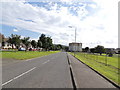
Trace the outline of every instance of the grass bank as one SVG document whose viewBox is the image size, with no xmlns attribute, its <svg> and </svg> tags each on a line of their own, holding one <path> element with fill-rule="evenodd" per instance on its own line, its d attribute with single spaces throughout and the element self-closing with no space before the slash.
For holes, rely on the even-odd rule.
<svg viewBox="0 0 120 90">
<path fill-rule="evenodd" d="M 3 51 L 2 53 L 1 51 L 2 57 L 3 58 L 5 58 L 10 59 L 8 58 L 13 59 L 22 60 L 34 58 L 43 56 L 56 53 L 60 51 L 45 51 L 41 52 L 37 51 L 26 51 L 28 52 L 22 51 L 13 52 L 15 51 L 12 52 L 8 51 Z"/>
<path fill-rule="evenodd" d="M 120 57 L 112 56 L 114 57 L 109 57 L 97 55 L 92 54 L 82 53 L 78 52 L 80 53 L 76 53 L 75 57 L 79 59 L 81 61 L 93 68 L 93 69 L 97 71 L 108 78 L 112 81 L 119 85 L 120 85 L 120 74 L 119 71 L 120 73 L 120 68 L 118 64 L 118 60 L 120 60 Z M 71 53 L 69 53 L 73 55 L 75 54 Z"/>
</svg>

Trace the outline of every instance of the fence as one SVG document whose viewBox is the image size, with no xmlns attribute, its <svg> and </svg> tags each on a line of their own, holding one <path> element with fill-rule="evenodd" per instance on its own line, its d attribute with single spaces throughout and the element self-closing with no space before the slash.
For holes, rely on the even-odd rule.
<svg viewBox="0 0 120 90">
<path fill-rule="evenodd" d="M 104 54 L 105 55 L 100 55 L 96 53 L 96 54 L 89 53 L 77 52 L 75 53 L 75 57 L 76 57 L 80 60 L 88 65 L 99 72 L 107 77 L 111 80 L 118 84 L 119 86 L 120 84 L 120 79 L 119 81 L 120 75 L 119 71 L 120 73 L 120 67 L 118 65 L 119 59 L 120 57 L 117 55 L 112 56 L 114 57 L 109 57 Z M 74 55 L 73 52 L 72 54 Z"/>
</svg>

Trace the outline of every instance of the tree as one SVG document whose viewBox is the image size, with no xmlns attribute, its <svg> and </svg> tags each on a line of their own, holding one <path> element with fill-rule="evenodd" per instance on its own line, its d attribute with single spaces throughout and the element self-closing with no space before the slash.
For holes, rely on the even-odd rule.
<svg viewBox="0 0 120 90">
<path fill-rule="evenodd" d="M 39 42 L 40 40 L 42 44 L 42 48 L 46 48 L 47 47 L 46 42 L 47 42 L 45 34 L 41 34 L 40 38 L 39 36 Z"/>
<path fill-rule="evenodd" d="M 37 42 L 34 40 L 32 40 L 31 43 L 32 47 L 36 48 L 37 46 Z"/>
<path fill-rule="evenodd" d="M 58 50 L 62 49 L 62 45 L 61 44 L 57 44 L 59 45 L 56 45 L 57 49 Z"/>
<path fill-rule="evenodd" d="M 69 51 L 69 47 L 68 46 L 64 46 L 64 49 L 65 51 Z"/>
<path fill-rule="evenodd" d="M 95 49 L 96 53 L 100 53 L 100 55 L 103 55 L 101 54 L 105 52 L 104 46 L 97 45 L 99 46 L 95 47 Z"/>
<path fill-rule="evenodd" d="M 52 50 L 57 50 L 57 47 L 54 43 L 52 46 Z"/>
<path fill-rule="evenodd" d="M 42 42 L 39 40 L 38 39 L 37 46 L 37 47 L 41 48 L 42 46 Z"/>
<path fill-rule="evenodd" d="M 41 41 L 42 44 L 42 48 L 44 48 L 46 50 L 50 50 L 53 46 L 51 37 L 46 37 L 45 34 L 41 34 L 41 37 L 40 35 L 38 42 L 39 40 L 39 45 Z"/>
<path fill-rule="evenodd" d="M 46 37 L 46 51 L 48 49 L 49 51 L 52 47 L 52 41 L 51 37 Z"/>
<path fill-rule="evenodd" d="M 91 53 L 95 53 L 95 48 L 91 48 L 90 51 Z"/>
<path fill-rule="evenodd" d="M 114 50 L 107 48 L 106 47 L 105 51 L 108 56 L 111 57 L 113 56 L 113 53 L 115 53 Z"/>
<path fill-rule="evenodd" d="M 1 41 L 2 41 L 2 47 L 3 46 L 5 46 L 5 39 L 4 35 L 1 34 L 2 38 L 1 37 L 2 40 L 0 40 Z"/>
<path fill-rule="evenodd" d="M 30 44 L 30 40 L 29 42 L 30 37 L 23 37 L 25 38 L 21 39 L 23 44 L 26 46 L 26 50 L 27 50 Z"/>
<path fill-rule="evenodd" d="M 110 52 L 108 55 L 110 57 L 114 56 L 112 55 L 114 54 Z"/>
<path fill-rule="evenodd" d="M 89 51 L 89 47 L 85 47 L 85 52 L 88 52 Z"/>
<path fill-rule="evenodd" d="M 82 48 L 82 52 L 85 52 L 85 48 Z"/>
<path fill-rule="evenodd" d="M 15 34 L 14 36 L 12 33 L 10 38 L 9 36 L 8 43 L 12 44 L 13 47 L 13 43 L 17 48 L 18 50 L 19 47 L 21 42 L 21 38 L 20 40 L 21 36 Z"/>
</svg>

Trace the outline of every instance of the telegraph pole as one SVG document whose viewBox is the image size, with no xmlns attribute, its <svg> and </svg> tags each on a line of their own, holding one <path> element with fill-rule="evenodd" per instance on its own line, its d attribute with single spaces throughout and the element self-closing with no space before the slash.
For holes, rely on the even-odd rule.
<svg viewBox="0 0 120 90">
<path fill-rule="evenodd" d="M 76 32 L 77 28 L 72 26 L 67 26 L 70 28 L 75 28 L 75 48 L 74 55 L 75 57 L 76 47 Z"/>
</svg>

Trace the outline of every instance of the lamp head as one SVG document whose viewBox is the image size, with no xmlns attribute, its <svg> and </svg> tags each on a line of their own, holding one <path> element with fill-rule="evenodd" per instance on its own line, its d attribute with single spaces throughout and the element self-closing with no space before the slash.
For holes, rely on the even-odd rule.
<svg viewBox="0 0 120 90">
<path fill-rule="evenodd" d="M 72 26 L 68 26 L 70 28 L 74 28 Z"/>
</svg>

